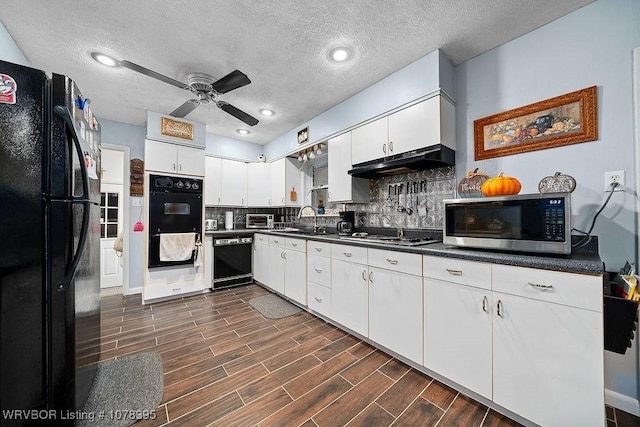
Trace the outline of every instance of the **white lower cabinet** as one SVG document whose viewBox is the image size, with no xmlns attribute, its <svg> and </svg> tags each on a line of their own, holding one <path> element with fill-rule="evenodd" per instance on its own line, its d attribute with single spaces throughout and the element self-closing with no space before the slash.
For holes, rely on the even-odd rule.
<svg viewBox="0 0 640 427">
<path fill-rule="evenodd" d="M 305 239 L 287 238 L 285 241 L 285 248 L 284 257 L 285 261 L 284 284 L 284 294 L 295 301 L 306 306 L 307 302 L 306 241 Z"/>
<path fill-rule="evenodd" d="M 254 280 L 263 284 L 266 285 L 269 279 L 269 267 L 268 236 L 261 234 L 254 234 L 253 257 L 253 276 Z"/>
<path fill-rule="evenodd" d="M 312 282 L 308 284 L 308 307 L 312 310 L 318 313 L 331 318 L 332 314 L 331 305 L 331 288 L 327 287 Z"/>
<path fill-rule="evenodd" d="M 604 399 L 602 277 L 424 256 L 425 291 L 425 347 L 424 366 L 489 399 L 501 406 L 537 424 L 547 426 L 601 426 L 605 424 Z"/>
<path fill-rule="evenodd" d="M 269 236 L 268 259 L 268 279 L 266 285 L 273 290 L 278 292 L 284 295 L 284 273 L 285 269 L 284 246 L 284 242 L 285 238 L 278 236 L 279 237 Z"/>
<path fill-rule="evenodd" d="M 462 260 L 423 256 L 424 282 L 424 365 L 429 369 L 489 399 L 492 399 L 492 312 L 491 289 L 491 264 Z"/>
<path fill-rule="evenodd" d="M 333 259 L 331 266 L 331 285 L 332 319 L 350 329 L 364 336 L 368 336 L 368 269 L 367 265 L 348 262 L 338 259 Z"/>
<path fill-rule="evenodd" d="M 424 366 L 489 399 L 492 399 L 492 341 L 491 292 L 486 290 L 425 277 L 424 284 Z"/>
<path fill-rule="evenodd" d="M 331 245 L 328 243 L 309 240 L 307 243 L 307 297 L 308 307 L 314 311 L 327 317 L 332 317 L 331 302 L 331 285 Z"/>
<path fill-rule="evenodd" d="M 546 426 L 605 426 L 604 391 L 604 371 L 602 293 L 602 277 L 494 265 L 493 270 L 493 401 L 535 423 Z M 570 305 L 572 291 L 579 289 Z"/>
<path fill-rule="evenodd" d="M 369 338 L 379 344 L 417 363 L 422 364 L 423 358 L 422 302 L 423 296 L 423 282 L 422 277 L 369 266 Z"/>
<path fill-rule="evenodd" d="M 254 254 L 253 269 L 254 279 L 267 287 L 296 301 L 303 305 L 307 305 L 306 239 L 287 238 L 262 234 L 254 234 Z"/>
</svg>

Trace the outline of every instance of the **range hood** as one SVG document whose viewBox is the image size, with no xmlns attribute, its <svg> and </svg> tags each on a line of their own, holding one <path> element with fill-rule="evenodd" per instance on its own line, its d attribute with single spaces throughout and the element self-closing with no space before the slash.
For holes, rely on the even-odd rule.
<svg viewBox="0 0 640 427">
<path fill-rule="evenodd" d="M 390 175 L 401 174 L 419 170 L 432 169 L 447 166 L 451 166 L 455 165 L 455 151 L 448 147 L 441 144 L 435 145 L 391 156 L 354 165 L 348 173 L 354 177 L 371 178 Z"/>
</svg>

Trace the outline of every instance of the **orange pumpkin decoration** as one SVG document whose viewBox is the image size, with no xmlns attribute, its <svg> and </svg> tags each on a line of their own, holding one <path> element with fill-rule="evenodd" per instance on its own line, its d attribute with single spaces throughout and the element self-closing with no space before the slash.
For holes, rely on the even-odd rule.
<svg viewBox="0 0 640 427">
<path fill-rule="evenodd" d="M 521 184 L 515 177 L 503 176 L 503 171 L 498 176 L 487 180 L 483 184 L 481 190 L 486 197 L 509 195 L 515 195 L 519 193 L 521 189 Z"/>
</svg>

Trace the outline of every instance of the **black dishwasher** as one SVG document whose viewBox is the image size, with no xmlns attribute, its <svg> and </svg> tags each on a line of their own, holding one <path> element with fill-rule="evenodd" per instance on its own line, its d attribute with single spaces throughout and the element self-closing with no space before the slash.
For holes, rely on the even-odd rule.
<svg viewBox="0 0 640 427">
<path fill-rule="evenodd" d="M 252 237 L 244 237 L 236 236 L 234 237 L 214 238 L 213 251 L 213 278 L 213 289 L 235 286 L 252 282 Z"/>
</svg>

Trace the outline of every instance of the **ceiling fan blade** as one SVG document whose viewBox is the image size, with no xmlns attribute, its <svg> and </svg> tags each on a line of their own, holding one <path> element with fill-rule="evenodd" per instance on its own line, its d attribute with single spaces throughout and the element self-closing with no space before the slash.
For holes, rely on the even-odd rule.
<svg viewBox="0 0 640 427">
<path fill-rule="evenodd" d="M 250 84 L 251 82 L 250 80 L 245 74 L 238 70 L 235 70 L 218 80 L 212 84 L 212 88 L 218 93 L 223 94 L 243 86 Z"/>
<path fill-rule="evenodd" d="M 200 105 L 200 101 L 196 99 L 192 99 L 187 101 L 170 113 L 171 116 L 176 117 L 183 118 L 194 110 Z"/>
<path fill-rule="evenodd" d="M 235 117 L 249 125 L 252 126 L 256 125 L 259 121 L 253 117 L 239 109 L 223 101 L 216 102 L 216 104 L 219 108 Z"/>
<path fill-rule="evenodd" d="M 126 60 L 119 61 L 120 66 L 156 79 L 183 89 L 190 90 L 189 86 L 181 82 L 146 68 L 139 65 Z"/>
</svg>

